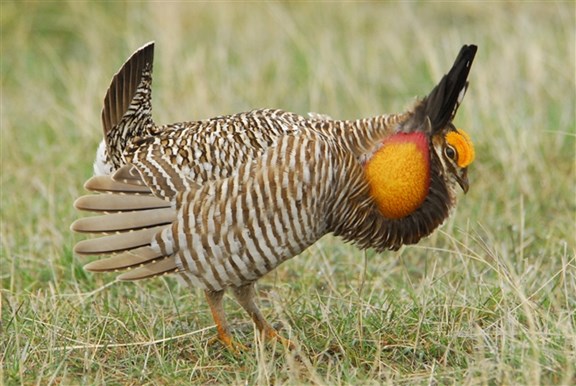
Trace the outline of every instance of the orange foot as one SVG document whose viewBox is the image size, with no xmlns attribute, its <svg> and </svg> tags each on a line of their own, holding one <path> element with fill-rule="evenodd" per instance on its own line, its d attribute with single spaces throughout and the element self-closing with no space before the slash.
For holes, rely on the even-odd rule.
<svg viewBox="0 0 576 386">
<path fill-rule="evenodd" d="M 296 348 L 295 344 L 290 340 L 284 337 L 278 333 L 276 329 L 270 326 L 266 326 L 266 327 L 263 332 L 265 336 L 266 341 L 276 341 L 282 343 L 283 346 L 288 349 L 293 350 Z"/>
<path fill-rule="evenodd" d="M 213 345 L 219 343 L 223 345 L 231 352 L 235 354 L 239 354 L 249 350 L 249 348 L 236 340 L 229 334 L 219 334 L 208 341 L 208 345 Z"/>
</svg>

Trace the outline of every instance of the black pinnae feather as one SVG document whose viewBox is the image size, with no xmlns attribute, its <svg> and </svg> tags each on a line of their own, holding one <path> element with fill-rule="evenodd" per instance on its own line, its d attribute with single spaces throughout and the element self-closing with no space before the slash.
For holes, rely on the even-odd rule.
<svg viewBox="0 0 576 386">
<path fill-rule="evenodd" d="M 468 84 L 467 80 L 473 60 L 477 50 L 477 45 L 464 45 L 460 51 L 451 69 L 441 80 L 438 84 L 422 102 L 417 107 L 415 112 L 417 118 L 425 119 L 426 115 L 430 119 L 432 130 L 432 134 L 443 128 L 453 119 Z"/>
</svg>

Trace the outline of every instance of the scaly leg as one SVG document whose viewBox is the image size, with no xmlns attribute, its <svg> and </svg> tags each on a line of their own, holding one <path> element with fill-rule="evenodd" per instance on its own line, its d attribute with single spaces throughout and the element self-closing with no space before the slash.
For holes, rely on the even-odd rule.
<svg viewBox="0 0 576 386">
<path fill-rule="evenodd" d="M 254 301 L 255 294 L 254 283 L 250 283 L 239 287 L 234 287 L 233 290 L 234 295 L 239 304 L 244 308 L 253 320 L 260 333 L 263 334 L 266 340 L 279 340 L 281 343 L 292 350 L 295 346 L 290 340 L 285 338 L 278 334 L 278 333 L 265 319 Z"/>
<path fill-rule="evenodd" d="M 245 347 L 237 342 L 235 342 L 231 334 L 224 310 L 223 303 L 224 290 L 219 291 L 205 291 L 206 298 L 211 311 L 212 315 L 217 327 L 217 337 L 211 341 L 211 343 L 218 339 L 229 349 L 234 352 L 238 352 L 240 350 L 245 350 Z"/>
</svg>

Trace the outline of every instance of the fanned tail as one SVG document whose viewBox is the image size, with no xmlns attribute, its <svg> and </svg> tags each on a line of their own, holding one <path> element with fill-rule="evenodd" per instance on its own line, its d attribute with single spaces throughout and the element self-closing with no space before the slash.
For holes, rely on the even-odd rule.
<svg viewBox="0 0 576 386">
<path fill-rule="evenodd" d="M 135 138 L 149 135 L 155 126 L 151 114 L 151 90 L 154 47 L 154 43 L 150 42 L 139 49 L 128 59 L 113 78 L 105 97 L 102 113 L 102 120 L 107 157 L 102 163 L 109 165 L 112 170 L 116 170 L 126 163 L 122 155 L 129 142 Z"/>
<path fill-rule="evenodd" d="M 80 255 L 112 256 L 94 261 L 85 266 L 86 270 L 97 272 L 116 272 L 122 270 L 131 270 L 117 277 L 121 280 L 135 280 L 178 271 L 173 257 L 164 255 L 151 245 L 154 236 L 172 223 L 176 218 L 176 211 L 170 202 L 155 197 L 144 184 L 136 168 L 127 164 L 111 176 L 94 176 L 86 182 L 85 188 L 96 193 L 78 198 L 73 205 L 78 209 L 84 211 L 97 212 L 97 216 L 82 218 L 72 223 L 71 228 L 74 232 L 94 234 L 99 237 L 78 242 L 73 251 Z"/>
</svg>

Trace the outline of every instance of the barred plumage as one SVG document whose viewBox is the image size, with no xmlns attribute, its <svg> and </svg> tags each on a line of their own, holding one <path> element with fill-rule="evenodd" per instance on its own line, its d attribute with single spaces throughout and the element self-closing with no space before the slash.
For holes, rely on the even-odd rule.
<svg viewBox="0 0 576 386">
<path fill-rule="evenodd" d="M 266 337 L 277 337 L 276 333 L 264 319 L 253 301 L 253 283 L 285 261 L 297 255 L 327 233 L 332 233 L 363 248 L 396 249 L 403 245 L 415 243 L 432 232 L 446 219 L 455 203 L 456 185 L 468 190 L 467 167 L 473 158 L 473 148 L 468 136 L 451 124 L 467 85 L 467 78 L 476 50 L 476 46 L 464 46 L 452 69 L 429 95 L 408 112 L 351 121 L 334 120 L 326 116 L 312 115 L 308 118 L 279 110 L 264 109 L 200 121 L 158 126 L 151 119 L 151 80 L 153 44 L 148 44 L 134 54 L 114 78 L 105 100 L 103 119 L 105 138 L 98 151 L 95 166 L 96 175 L 84 185 L 96 194 L 79 198 L 74 205 L 79 209 L 105 214 L 78 220 L 71 227 L 78 232 L 101 234 L 99 238 L 78 242 L 75 253 L 113 256 L 87 264 L 86 269 L 93 271 L 129 270 L 118 277 L 123 280 L 135 280 L 174 272 L 187 284 L 204 289 L 222 341 L 233 346 L 221 303 L 223 291 L 229 287 Z M 399 203 L 399 208 L 385 204 L 389 201 Z"/>
</svg>

